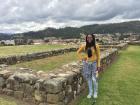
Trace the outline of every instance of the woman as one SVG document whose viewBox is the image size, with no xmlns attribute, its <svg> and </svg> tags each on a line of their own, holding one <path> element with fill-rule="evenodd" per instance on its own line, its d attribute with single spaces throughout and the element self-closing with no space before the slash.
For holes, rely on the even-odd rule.
<svg viewBox="0 0 140 105">
<path fill-rule="evenodd" d="M 92 94 L 94 98 L 97 98 L 98 92 L 98 83 L 97 79 L 98 75 L 98 72 L 100 68 L 100 49 L 98 44 L 96 44 L 95 37 L 93 34 L 90 34 L 86 35 L 86 45 L 81 45 L 79 49 L 77 51 L 78 57 L 79 55 L 80 60 L 82 60 L 83 64 L 83 75 L 86 79 L 88 83 L 89 91 L 89 95 L 88 93 L 87 98 L 91 98 L 92 96 Z M 94 96 L 92 93 L 93 92 L 92 87 L 92 80 L 94 84 Z M 82 55 L 82 53 L 84 50 L 85 56 Z"/>
</svg>

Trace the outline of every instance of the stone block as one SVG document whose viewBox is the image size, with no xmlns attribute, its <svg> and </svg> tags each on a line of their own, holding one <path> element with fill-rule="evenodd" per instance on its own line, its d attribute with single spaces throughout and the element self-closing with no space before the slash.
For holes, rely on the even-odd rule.
<svg viewBox="0 0 140 105">
<path fill-rule="evenodd" d="M 59 80 L 55 79 L 47 79 L 49 80 L 45 80 L 44 84 L 46 92 L 51 93 L 57 93 L 61 91 L 62 89 L 62 84 L 63 82 Z"/>
<path fill-rule="evenodd" d="M 0 88 L 4 88 L 6 86 L 5 79 L 2 77 L 0 77 Z"/>
<path fill-rule="evenodd" d="M 34 94 L 35 100 L 39 102 L 45 102 L 47 100 L 47 96 L 45 92 L 46 91 L 40 91 L 36 90 Z"/>
<path fill-rule="evenodd" d="M 48 92 L 47 97 L 47 102 L 50 103 L 58 103 L 58 102 L 63 100 L 64 99 L 64 95 L 66 95 L 62 92 L 55 94 L 49 94 Z"/>
<path fill-rule="evenodd" d="M 23 91 L 14 91 L 14 97 L 19 99 L 23 99 L 23 95 L 24 95 Z"/>
</svg>

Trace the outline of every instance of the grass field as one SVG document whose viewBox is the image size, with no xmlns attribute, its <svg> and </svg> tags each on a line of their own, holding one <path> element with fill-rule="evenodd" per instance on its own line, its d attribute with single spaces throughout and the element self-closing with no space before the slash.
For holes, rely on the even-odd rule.
<svg viewBox="0 0 140 105">
<path fill-rule="evenodd" d="M 101 73 L 101 77 L 99 81 L 99 96 L 96 103 L 94 104 L 93 103 L 93 99 L 88 99 L 86 98 L 87 92 L 86 95 L 81 95 L 79 100 L 77 101 L 75 105 L 136 105 L 140 105 L 140 100 L 139 102 L 140 96 L 140 66 L 139 68 L 140 62 L 140 46 L 130 46 L 125 50 L 120 52 L 120 55 L 116 61 L 102 74 Z M 75 52 L 72 52 L 65 55 L 61 55 L 34 61 L 22 63 L 21 64 L 13 65 L 13 67 L 16 66 L 22 66 L 41 69 L 42 70 L 47 71 L 53 68 L 59 67 L 64 64 L 70 62 L 74 60 L 77 60 L 77 57 Z M 19 105 L 15 100 L 7 98 L 0 96 L 0 105 Z M 20 105 L 26 105 L 28 104 L 22 103 Z"/>
<path fill-rule="evenodd" d="M 19 55 L 25 54 L 28 53 L 41 52 L 50 50 L 54 49 L 65 48 L 70 47 L 70 45 L 51 45 L 44 44 L 40 45 L 27 45 L 13 46 L 0 46 L 0 57 L 4 56 Z"/>
<path fill-rule="evenodd" d="M 100 79 L 99 82 L 99 96 L 96 103 L 94 104 L 93 103 L 93 99 L 87 99 L 85 95 L 84 96 L 80 96 L 80 98 L 76 105 L 136 105 L 140 105 L 140 46 L 129 46 L 128 49 L 121 52 L 120 51 L 120 56 L 116 62 L 112 65 L 102 74 Z"/>
<path fill-rule="evenodd" d="M 34 104 L 27 103 L 20 100 L 18 100 L 12 97 L 3 95 L 0 95 L 0 105 L 32 105 Z"/>
<path fill-rule="evenodd" d="M 14 101 L 5 99 L 6 98 L 0 98 L 0 105 L 17 105 Z"/>
<path fill-rule="evenodd" d="M 10 68 L 17 68 L 21 67 L 30 68 L 34 70 L 38 70 L 37 71 L 39 70 L 46 71 L 46 72 L 62 66 L 63 65 L 71 62 L 74 61 L 78 60 L 78 58 L 76 52 L 69 52 L 71 53 L 66 53 L 62 55 L 55 56 L 42 59 L 30 61 L 29 62 L 25 62 L 17 64 L 10 66 Z"/>
</svg>

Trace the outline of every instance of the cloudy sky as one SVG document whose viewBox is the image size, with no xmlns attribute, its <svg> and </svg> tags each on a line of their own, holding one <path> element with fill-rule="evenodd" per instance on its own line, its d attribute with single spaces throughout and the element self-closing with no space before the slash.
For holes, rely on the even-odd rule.
<svg viewBox="0 0 140 105">
<path fill-rule="evenodd" d="M 88 24 L 101 23 L 113 23 L 126 21 L 133 20 L 139 20 L 140 18 L 140 0 L 0 0 L 1 5 L 0 6 L 0 32 L 22 32 L 39 30 L 43 29 L 47 27 L 54 27 L 56 28 L 68 26 L 75 26 L 77 27 Z"/>
</svg>

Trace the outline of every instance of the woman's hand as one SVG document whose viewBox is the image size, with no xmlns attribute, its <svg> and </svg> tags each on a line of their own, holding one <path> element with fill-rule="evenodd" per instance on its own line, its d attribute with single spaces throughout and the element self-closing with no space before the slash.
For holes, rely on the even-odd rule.
<svg viewBox="0 0 140 105">
<path fill-rule="evenodd" d="M 100 69 L 100 67 L 97 67 L 96 76 L 96 78 L 98 78 Z"/>
<path fill-rule="evenodd" d="M 97 67 L 97 71 L 99 72 L 101 68 L 99 67 Z"/>
<path fill-rule="evenodd" d="M 86 58 L 82 58 L 82 61 L 86 61 L 87 59 Z"/>
<path fill-rule="evenodd" d="M 99 74 L 97 70 L 96 73 L 96 78 L 98 78 Z"/>
</svg>

